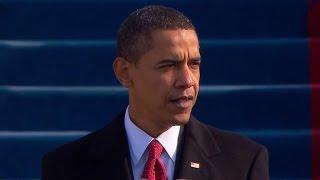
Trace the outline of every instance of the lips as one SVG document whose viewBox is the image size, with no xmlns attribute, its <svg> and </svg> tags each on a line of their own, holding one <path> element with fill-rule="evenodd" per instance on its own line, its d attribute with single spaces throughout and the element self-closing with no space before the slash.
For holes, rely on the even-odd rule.
<svg viewBox="0 0 320 180">
<path fill-rule="evenodd" d="M 192 107 L 193 103 L 193 96 L 189 95 L 191 96 L 183 96 L 172 98 L 168 101 L 176 107 L 180 109 L 185 109 L 191 107 Z"/>
</svg>

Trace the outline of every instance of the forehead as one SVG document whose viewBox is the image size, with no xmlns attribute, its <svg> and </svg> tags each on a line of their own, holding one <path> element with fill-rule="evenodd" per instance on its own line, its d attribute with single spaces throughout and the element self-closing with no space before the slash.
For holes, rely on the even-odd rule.
<svg viewBox="0 0 320 180">
<path fill-rule="evenodd" d="M 199 49 L 199 43 L 197 35 L 195 31 L 196 30 L 189 30 L 179 29 L 177 30 L 156 30 L 151 32 L 150 34 L 152 43 L 152 47 L 150 51 L 146 53 L 148 54 L 152 53 L 155 57 L 156 56 L 164 58 L 173 58 L 186 59 L 200 56 Z"/>
<path fill-rule="evenodd" d="M 153 47 L 159 47 L 178 46 L 190 46 L 199 47 L 199 44 L 197 35 L 195 31 L 195 30 L 190 29 L 188 30 L 182 29 L 179 29 L 175 30 L 155 30 L 150 33 L 152 41 Z"/>
</svg>

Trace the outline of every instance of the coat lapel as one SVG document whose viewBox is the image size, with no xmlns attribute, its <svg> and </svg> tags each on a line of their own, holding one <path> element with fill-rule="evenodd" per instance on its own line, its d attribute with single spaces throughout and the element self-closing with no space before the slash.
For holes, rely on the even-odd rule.
<svg viewBox="0 0 320 180">
<path fill-rule="evenodd" d="M 108 125 L 100 131 L 98 133 L 96 141 L 92 143 L 91 148 L 90 155 L 94 165 L 92 169 L 95 174 L 96 179 L 116 179 L 133 180 L 132 175 L 131 160 L 128 145 L 126 134 L 124 126 L 124 110 Z"/>
<path fill-rule="evenodd" d="M 221 179 L 218 171 L 214 163 L 213 158 L 219 154 L 220 150 L 216 142 L 213 137 L 212 133 L 201 123 L 197 121 L 194 117 L 191 117 L 189 123 L 183 127 L 183 131 L 180 135 L 177 157 L 175 168 L 175 174 L 174 179 L 203 179 L 201 180 L 209 179 L 213 179 L 217 180 Z"/>
</svg>

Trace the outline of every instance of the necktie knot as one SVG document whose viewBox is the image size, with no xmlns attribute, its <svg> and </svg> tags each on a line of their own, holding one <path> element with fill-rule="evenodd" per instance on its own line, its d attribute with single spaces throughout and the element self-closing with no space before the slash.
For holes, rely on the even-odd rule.
<svg viewBox="0 0 320 180">
<path fill-rule="evenodd" d="M 155 140 L 152 140 L 148 146 L 149 154 L 149 158 L 153 159 L 157 159 L 160 158 L 161 154 L 163 150 L 163 145 L 162 147 L 161 143 L 154 139 Z"/>
</svg>

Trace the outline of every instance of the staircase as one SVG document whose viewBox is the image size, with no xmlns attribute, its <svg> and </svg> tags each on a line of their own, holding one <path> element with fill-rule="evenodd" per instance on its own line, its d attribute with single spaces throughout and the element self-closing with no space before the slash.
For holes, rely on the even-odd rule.
<svg viewBox="0 0 320 180">
<path fill-rule="evenodd" d="M 115 56 L 115 38 L 117 29 L 126 16 L 134 10 L 149 4 L 163 4 L 178 9 L 191 19 L 197 28 L 200 38 L 202 57 L 200 94 L 193 114 L 200 120 L 217 127 L 238 132 L 266 146 L 269 150 L 270 172 L 271 179 L 320 179 L 320 0 L 259 0 L 255 1 L 243 0 L 226 0 L 222 1 L 212 0 L 173 1 L 159 0 L 130 1 L 124 0 L 0 0 L 0 179 L 40 179 L 41 158 L 45 152 L 62 144 L 71 141 L 103 126 L 110 121 L 119 111 L 127 106 L 127 91 L 119 85 L 113 74 L 112 63 Z"/>
</svg>

